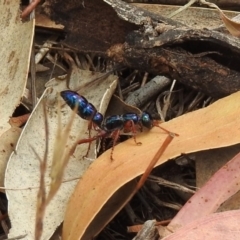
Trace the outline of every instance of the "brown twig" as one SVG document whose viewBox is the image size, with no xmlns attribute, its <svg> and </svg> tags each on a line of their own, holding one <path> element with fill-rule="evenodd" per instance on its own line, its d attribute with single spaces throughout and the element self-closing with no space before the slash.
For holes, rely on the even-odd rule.
<svg viewBox="0 0 240 240">
<path fill-rule="evenodd" d="M 164 141 L 162 145 L 157 152 L 151 161 L 149 165 L 142 176 L 141 177 L 137 184 L 136 189 L 135 187 L 135 192 L 136 192 L 142 187 L 150 173 L 163 153 L 166 149 L 169 144 L 170 144 L 174 137 L 174 134 L 169 134 L 165 140 Z"/>
<path fill-rule="evenodd" d="M 26 18 L 36 7 L 40 2 L 42 0 L 32 0 L 28 6 L 24 9 L 21 15 L 21 18 Z"/>
</svg>

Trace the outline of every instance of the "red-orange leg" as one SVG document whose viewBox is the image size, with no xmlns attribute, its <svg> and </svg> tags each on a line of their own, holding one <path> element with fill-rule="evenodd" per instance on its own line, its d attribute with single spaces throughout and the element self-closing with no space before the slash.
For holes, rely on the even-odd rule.
<svg viewBox="0 0 240 240">
<path fill-rule="evenodd" d="M 130 120 L 124 124 L 124 130 L 126 130 L 126 132 L 132 132 L 132 134 L 134 141 L 136 145 L 140 145 L 142 144 L 141 142 L 137 142 L 136 137 L 136 132 L 137 134 L 136 127 L 136 126 L 132 120 Z"/>
<path fill-rule="evenodd" d="M 87 149 L 87 154 L 84 156 L 87 157 L 90 149 L 91 143 L 96 140 L 100 138 L 104 137 L 108 135 L 108 133 L 104 131 L 100 131 L 98 135 L 91 137 L 90 137 L 86 139 L 82 139 L 78 141 L 78 145 L 79 144 L 89 143 L 88 150 Z"/>
<path fill-rule="evenodd" d="M 120 131 L 121 130 L 115 130 L 111 135 L 111 136 L 113 139 L 113 145 L 111 151 L 110 157 L 111 161 L 115 160 L 113 158 L 113 154 L 114 148 L 116 144 L 119 137 Z"/>
<path fill-rule="evenodd" d="M 92 120 L 91 119 L 88 123 L 88 136 L 90 140 L 91 138 L 91 130 L 93 126 Z M 84 157 L 88 157 L 88 156 L 91 146 L 92 141 L 90 141 L 88 145 L 88 148 L 86 153 Z"/>
</svg>

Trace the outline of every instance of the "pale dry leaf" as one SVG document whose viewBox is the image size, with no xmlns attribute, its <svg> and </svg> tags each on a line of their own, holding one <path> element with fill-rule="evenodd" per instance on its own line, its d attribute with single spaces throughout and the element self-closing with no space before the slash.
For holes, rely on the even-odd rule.
<svg viewBox="0 0 240 240">
<path fill-rule="evenodd" d="M 48 158 L 51 163 L 56 135 L 57 125 L 57 93 L 62 90 L 66 89 L 66 81 L 55 80 L 50 81 L 51 88 L 46 91 L 31 115 L 22 133 L 16 148 L 16 155 L 14 152 L 9 161 L 5 177 L 5 186 L 8 188 L 20 189 L 24 188 L 24 190 L 7 190 L 7 194 L 9 207 L 9 214 L 12 227 L 10 231 L 9 237 L 27 233 L 26 239 L 30 240 L 34 239 L 34 233 L 37 193 L 38 189 L 31 189 L 35 186 L 39 186 L 39 162 L 31 147 L 35 150 L 40 157 L 44 156 L 45 143 L 46 143 L 44 126 L 43 103 L 43 98 L 47 99 L 47 110 L 49 118 L 49 154 Z M 42 239 L 49 239 L 58 225 L 62 222 L 67 201 L 77 182 L 77 180 L 63 183 L 58 192 L 49 205 L 45 214 Z M 109 99 L 113 92 L 116 86 L 116 76 L 110 75 L 102 83 L 96 82 L 86 89 L 84 96 L 98 108 L 103 102 L 102 98 Z M 77 147 L 77 148 L 70 160 L 64 175 L 64 180 L 76 178 L 79 178 L 92 162 L 92 161 L 83 158 L 89 145 L 85 144 Z M 77 116 L 75 116 L 68 143 L 68 147 L 79 138 L 84 138 L 88 137 L 88 122 Z M 95 73 L 88 71 L 84 71 L 75 69 L 70 82 L 77 81 L 73 83 L 80 88 L 91 79 L 99 77 L 102 73 Z M 70 117 L 72 111 L 61 98 L 58 99 L 61 101 L 62 125 L 65 127 Z M 46 184 L 50 184 L 50 166 L 48 166 L 46 176 Z M 95 157 L 94 149 L 92 147 L 91 158 Z M 105 106 L 101 106 L 104 112 L 107 106 L 105 102 Z"/>
<path fill-rule="evenodd" d="M 21 129 L 17 127 L 11 127 L 10 129 L 3 133 L 0 139 L 0 160 L 1 158 L 0 165 L 0 186 L 3 187 L 4 185 L 4 177 L 7 164 L 9 158 L 16 145 L 16 143 L 20 135 L 21 131 Z"/>
<path fill-rule="evenodd" d="M 71 198 L 67 209 L 63 229 L 63 239 L 88 239 L 83 236 L 89 236 L 88 227 L 99 213 L 111 196 L 131 180 L 143 173 L 166 137 L 166 134 L 157 128 L 153 128 L 151 131 L 137 135 L 137 141 L 141 142 L 142 146 L 136 146 L 132 138 L 127 141 L 116 146 L 114 152 L 114 161 L 110 162 L 110 150 L 101 155 L 91 166 L 82 177 L 77 186 L 74 193 Z M 240 142 L 240 118 L 238 117 L 240 109 L 240 91 L 228 97 L 219 100 L 208 107 L 194 112 L 189 113 L 162 124 L 163 127 L 179 134 L 181 136 L 175 138 L 168 147 L 158 161 L 157 166 L 170 159 L 178 156 L 184 153 L 189 153 L 207 149 L 218 148 L 225 146 L 233 145 Z M 111 208 L 108 221 L 120 210 Z M 115 203 L 119 207 L 118 201 L 122 201 L 120 196 Z M 92 236 L 96 234 L 98 230 L 91 232 Z M 100 220 L 105 223 L 106 219 Z M 92 231 L 95 226 L 91 226 Z M 107 207 L 104 206 L 105 212 Z"/>
<path fill-rule="evenodd" d="M 189 26 L 195 29 L 212 28 L 216 28 L 223 23 L 219 17 L 219 13 L 217 10 L 208 8 L 195 7 L 191 7 L 187 9 L 186 9 L 172 18 L 173 19 L 184 24 Z M 138 3 L 133 3 L 132 5 L 160 15 L 164 17 L 167 17 L 172 13 L 179 9 L 179 6 L 171 5 L 154 4 Z M 236 11 L 222 11 L 225 13 L 230 17 L 232 18 L 238 15 L 240 13 Z"/>
<path fill-rule="evenodd" d="M 20 104 L 20 100 L 23 94 L 26 84 L 27 79 L 30 55 L 33 37 L 34 29 L 34 23 L 33 21 L 22 23 L 20 19 L 20 10 L 19 12 L 20 1 L 5 1 L 1 3 L 0 12 L 0 25 L 1 39 L 0 43 L 1 55 L 0 87 L 0 110 L 1 114 L 0 123 L 0 136 L 4 132 L 11 127 L 8 122 L 9 118 L 12 114 L 16 107 Z"/>
</svg>

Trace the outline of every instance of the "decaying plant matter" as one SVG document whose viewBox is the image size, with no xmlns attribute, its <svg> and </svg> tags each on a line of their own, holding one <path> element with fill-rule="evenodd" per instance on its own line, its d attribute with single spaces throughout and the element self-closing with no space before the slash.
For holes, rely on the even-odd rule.
<svg viewBox="0 0 240 240">
<path fill-rule="evenodd" d="M 240 89 L 240 74 L 236 63 L 239 62 L 240 43 L 238 39 L 225 33 L 215 30 L 202 29 L 202 30 L 193 29 L 180 23 L 135 7 L 120 0 L 105 0 L 106 4 L 102 0 L 85 2 L 85 7 L 80 3 L 72 8 L 68 5 L 67 9 L 64 8 L 64 0 L 55 1 L 47 0 L 45 7 L 45 11 L 54 19 L 62 23 L 66 26 L 67 36 L 66 43 L 82 51 L 91 51 L 100 53 L 126 66 L 157 74 L 163 74 L 215 97 L 219 97 L 227 95 Z M 101 8 L 97 16 L 101 21 L 101 25 L 96 28 L 90 16 L 96 13 L 98 8 Z M 107 34 L 103 34 L 103 29 L 108 29 Z M 73 27 L 67 23 L 75 22 Z M 118 38 L 112 36 L 117 33 Z M 94 46 L 88 46 L 94 42 Z M 59 13 L 64 11 L 64 15 Z M 74 19 L 74 21 L 69 21 L 69 19 Z"/>
</svg>

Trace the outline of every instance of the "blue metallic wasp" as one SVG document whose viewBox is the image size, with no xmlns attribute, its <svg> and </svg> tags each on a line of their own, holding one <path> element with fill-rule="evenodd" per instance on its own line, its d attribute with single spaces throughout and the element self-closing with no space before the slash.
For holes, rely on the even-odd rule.
<svg viewBox="0 0 240 240">
<path fill-rule="evenodd" d="M 142 112 L 141 114 L 131 113 L 127 113 L 120 115 L 115 115 L 109 116 L 104 119 L 102 114 L 98 112 L 94 105 L 88 102 L 86 98 L 73 91 L 69 90 L 65 90 L 60 93 L 62 97 L 70 108 L 74 110 L 77 105 L 77 114 L 82 118 L 89 121 L 89 127 L 88 125 L 89 134 L 89 138 L 86 142 L 91 142 L 91 139 L 94 140 L 101 137 L 113 137 L 113 145 L 110 157 L 113 161 L 113 150 L 121 130 L 125 132 L 132 132 L 134 139 L 135 143 L 138 144 L 135 137 L 137 130 L 142 130 L 143 127 L 150 129 L 154 126 L 158 127 L 164 130 L 165 132 L 169 133 L 171 132 L 159 126 L 158 122 L 154 120 L 150 114 L 146 112 Z M 98 135 L 91 138 L 90 133 L 92 127 L 98 131 Z M 90 144 L 88 150 L 88 152 L 90 148 Z"/>
<path fill-rule="evenodd" d="M 89 128 L 92 127 L 92 123 L 94 124 L 94 128 L 96 126 L 100 127 L 103 121 L 103 115 L 97 111 L 93 104 L 89 103 L 86 98 L 73 91 L 69 90 L 65 90 L 60 93 L 61 96 L 67 104 L 73 111 L 77 105 L 77 114 L 82 118 L 89 121 L 90 123 Z"/>
</svg>

